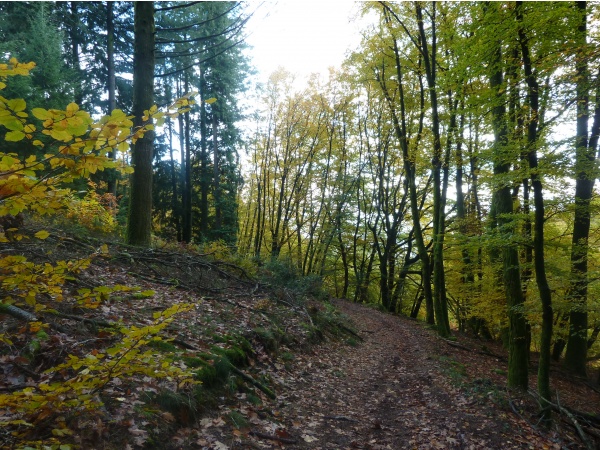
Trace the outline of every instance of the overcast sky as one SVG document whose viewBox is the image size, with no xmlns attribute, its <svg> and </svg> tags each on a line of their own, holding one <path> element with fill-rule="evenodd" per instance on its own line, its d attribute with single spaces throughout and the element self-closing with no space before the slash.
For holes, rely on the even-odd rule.
<svg viewBox="0 0 600 450">
<path fill-rule="evenodd" d="M 358 25 L 351 20 L 357 15 L 358 6 L 354 1 L 314 0 L 266 0 L 257 10 L 246 27 L 250 35 L 246 42 L 254 47 L 249 52 L 254 66 L 258 69 L 260 80 L 265 81 L 271 73 L 281 66 L 300 75 L 307 75 L 314 72 L 326 73 L 329 66 L 338 67 L 343 60 L 346 51 L 357 47 L 360 41 Z M 253 7 L 259 3 L 251 3 Z"/>
</svg>

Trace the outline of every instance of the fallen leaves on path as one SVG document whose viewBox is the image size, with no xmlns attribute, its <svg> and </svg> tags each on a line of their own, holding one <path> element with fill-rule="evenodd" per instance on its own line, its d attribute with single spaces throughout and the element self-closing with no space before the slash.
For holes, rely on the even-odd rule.
<svg viewBox="0 0 600 450">
<path fill-rule="evenodd" d="M 448 346 L 432 332 L 414 321 L 381 313 L 372 309 L 343 301 L 335 301 L 336 305 L 356 326 L 365 341 L 354 348 L 341 342 L 320 344 L 309 354 L 299 356 L 290 372 L 283 378 L 285 385 L 279 398 L 277 416 L 293 437 L 298 435 L 301 439 L 296 445 L 256 442 L 261 448 L 336 449 L 542 449 L 581 448 L 565 434 L 560 435 L 555 431 L 543 431 L 496 402 L 506 393 L 494 370 L 497 364 L 489 356 L 465 353 Z"/>
</svg>

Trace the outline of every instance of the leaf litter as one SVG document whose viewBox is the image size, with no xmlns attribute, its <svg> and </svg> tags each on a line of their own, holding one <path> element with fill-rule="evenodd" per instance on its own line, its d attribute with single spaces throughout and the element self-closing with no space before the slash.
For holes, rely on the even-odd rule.
<svg viewBox="0 0 600 450">
<path fill-rule="evenodd" d="M 39 341 L 35 357 L 24 357 L 22 349 L 33 345 L 31 335 L 23 334 L 1 357 L 0 388 L 5 391 L 33 387 L 47 379 L 46 369 L 64 361 L 68 354 L 83 357 L 105 351 L 115 339 L 98 324 L 117 320 L 121 325 L 150 325 L 154 314 L 178 303 L 194 303 L 194 308 L 177 316 L 162 336 L 174 346 L 177 357 L 173 363 L 185 367 L 195 359 L 232 349 L 240 336 L 251 344 L 238 368 L 223 372 L 222 389 L 205 390 L 210 402 L 167 410 L 150 400 L 166 390 L 179 394 L 178 401 L 191 393 L 166 380 L 159 381 L 150 376 L 114 377 L 97 396 L 104 405 L 95 413 L 37 417 L 36 438 L 42 442 L 53 432 L 77 447 L 91 449 L 275 449 L 575 449 L 584 448 L 575 428 L 561 416 L 549 431 L 540 426 L 533 396 L 506 391 L 504 349 L 485 342 L 492 352 L 481 352 L 482 342 L 459 334 L 454 342 L 442 340 L 422 324 L 341 300 L 332 301 L 343 316 L 315 299 L 295 299 L 287 292 L 263 286 L 240 267 L 185 249 L 135 250 L 114 244 L 65 290 L 65 299 L 53 305 L 60 314 L 55 321 L 63 331 L 49 333 L 48 339 Z M 598 390 L 555 370 L 553 374 L 553 388 L 560 392 L 561 404 L 598 416 L 600 401 Z M 74 257 L 74 250 L 95 246 L 95 241 L 72 246 L 73 240 L 54 230 L 41 246 L 24 244 L 12 251 L 42 260 Z M 83 309 L 68 296 L 81 287 L 116 286 L 138 286 L 135 292 L 110 297 L 94 310 Z M 23 326 L 15 318 L 0 316 L 3 330 Z M 11 448 L 11 436 L 2 434 L 1 448 Z M 319 327 L 313 322 L 327 316 L 330 325 Z M 595 427 L 586 422 L 585 429 L 594 438 Z M 216 357 L 207 363 L 215 368 L 221 360 Z M 0 420 L 16 419 L 3 411 Z M 535 389 L 535 373 L 532 365 L 531 384 Z"/>
</svg>

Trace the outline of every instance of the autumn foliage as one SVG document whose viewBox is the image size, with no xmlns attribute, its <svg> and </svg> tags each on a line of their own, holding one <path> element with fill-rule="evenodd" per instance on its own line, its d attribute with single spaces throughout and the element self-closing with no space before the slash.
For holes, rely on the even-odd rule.
<svg viewBox="0 0 600 450">
<path fill-rule="evenodd" d="M 50 233 L 44 229 L 31 235 L 16 229 L 24 214 L 32 221 L 35 217 L 57 215 L 76 220 L 86 227 L 109 231 L 114 229 L 114 213 L 103 197 L 92 188 L 82 198 L 73 191 L 73 183 L 110 168 L 125 173 L 132 172 L 132 168 L 108 156 L 109 152 L 128 152 L 129 146 L 153 128 L 152 121 L 159 125 L 165 117 L 174 117 L 186 109 L 192 101 L 186 98 L 179 100 L 164 112 L 153 106 L 144 116 L 145 125 L 134 129 L 132 118 L 119 109 L 97 120 L 73 102 L 61 110 L 36 107 L 30 109 L 23 99 L 10 99 L 0 96 L 0 124 L 5 130 L 4 139 L 15 152 L 0 152 L 0 216 L 12 220 L 4 220 L 0 236 L 0 242 L 48 239 Z M 164 311 L 155 312 L 153 321 L 141 327 L 125 327 L 116 322 L 100 331 L 111 344 L 102 351 L 94 350 L 82 356 L 68 355 L 61 364 L 45 370 L 38 383 L 0 394 L 0 424 L 11 434 L 13 444 L 18 447 L 71 448 L 63 440 L 72 433 L 65 420 L 64 413 L 92 412 L 103 406 L 99 394 L 111 381 L 139 375 L 156 379 L 167 378 L 181 386 L 195 383 L 186 368 L 174 365 L 164 356 L 158 355 L 147 344 L 161 339 L 159 335 L 178 312 L 190 310 L 191 305 L 177 304 Z M 13 341 L 24 335 L 33 337 L 31 345 L 53 340 L 48 335 L 50 325 L 40 318 L 40 313 L 57 313 L 52 307 L 63 300 L 65 283 L 87 268 L 93 258 L 100 257 L 108 250 L 102 246 L 86 258 L 79 260 L 37 263 L 15 254 L 0 257 L 0 313 L 24 320 L 27 324 L 0 335 L 3 345 L 13 346 Z M 117 286 L 78 290 L 74 300 L 81 308 L 98 308 L 113 292 L 132 291 L 135 287 Z M 8 77 L 28 75 L 35 65 L 11 59 L 8 64 L 0 64 L 0 90 L 5 88 Z M 33 432 L 41 423 L 52 432 L 43 440 Z"/>
</svg>

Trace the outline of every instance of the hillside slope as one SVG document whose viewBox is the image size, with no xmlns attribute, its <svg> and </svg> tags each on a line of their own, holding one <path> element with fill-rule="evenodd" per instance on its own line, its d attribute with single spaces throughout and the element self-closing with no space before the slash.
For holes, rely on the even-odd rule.
<svg viewBox="0 0 600 450">
<path fill-rule="evenodd" d="M 218 259 L 216 254 L 200 254 L 186 248 L 136 249 L 65 234 L 55 229 L 44 242 L 23 241 L 3 244 L 3 253 L 26 256 L 38 263 L 77 258 L 94 253 L 90 267 L 68 278 L 62 302 L 46 299 L 47 310 L 34 311 L 22 305 L 22 310 L 52 325 L 46 329 L 33 328 L 31 318 L 10 314 L 0 315 L 0 332 L 11 336 L 12 344 L 1 349 L 0 395 L 8 396 L 29 390 L 28 398 L 69 383 L 93 369 L 107 380 L 90 394 L 103 405 L 95 409 L 67 404 L 75 397 L 68 392 L 60 394 L 54 410 L 40 405 L 27 413 L 10 408 L 0 413 L 3 426 L 0 436 L 0 448 L 42 447 L 63 444 L 86 449 L 239 449 L 276 448 L 305 449 L 586 448 L 598 446 L 600 399 L 597 388 L 562 374 L 557 368 L 553 373 L 553 388 L 557 390 L 560 414 L 550 431 L 539 426 L 534 397 L 505 390 L 505 352 L 493 344 L 458 335 L 452 340 L 443 340 L 421 323 L 341 300 L 323 301 L 316 280 L 299 278 L 282 266 L 262 267 L 259 281 L 242 262 Z M 151 327 L 160 312 L 179 304 L 188 304 L 188 309 L 175 315 L 173 321 L 155 334 L 162 339 L 147 342 L 140 351 L 194 374 L 195 383 L 178 383 L 172 378 L 155 378 L 150 372 L 121 370 L 127 352 L 114 361 L 120 368 L 103 372 L 92 364 L 53 370 L 71 358 L 107 357 L 125 335 L 123 330 Z M 85 308 L 75 300 L 82 289 L 94 290 L 100 286 L 138 286 L 134 291 L 116 291 L 100 297 L 94 308 Z"/>
</svg>

